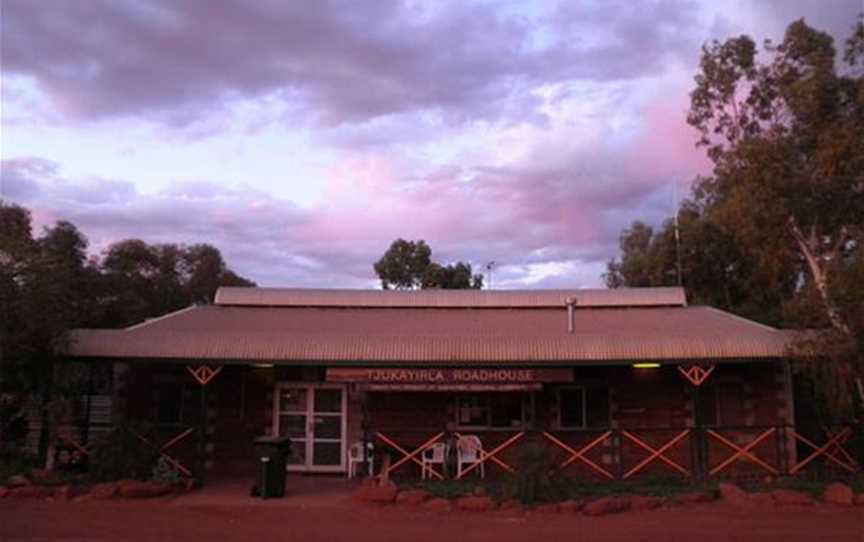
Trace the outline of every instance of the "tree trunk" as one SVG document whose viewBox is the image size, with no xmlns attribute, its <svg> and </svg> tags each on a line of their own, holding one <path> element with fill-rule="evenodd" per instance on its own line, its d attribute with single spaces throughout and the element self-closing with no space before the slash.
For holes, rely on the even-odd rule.
<svg viewBox="0 0 864 542">
<path fill-rule="evenodd" d="M 831 325 L 846 336 L 852 336 L 851 329 L 843 319 L 838 308 L 831 297 L 828 288 L 828 278 L 820 258 L 816 251 L 818 250 L 815 232 L 807 239 L 800 230 L 793 218 L 791 216 L 789 220 L 793 235 L 807 263 Z"/>
</svg>

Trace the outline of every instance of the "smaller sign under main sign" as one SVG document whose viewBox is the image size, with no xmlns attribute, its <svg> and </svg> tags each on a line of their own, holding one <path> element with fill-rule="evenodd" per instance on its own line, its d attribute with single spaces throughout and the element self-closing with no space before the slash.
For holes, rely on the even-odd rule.
<svg viewBox="0 0 864 542">
<path fill-rule="evenodd" d="M 569 368 L 327 368 L 327 380 L 333 382 L 358 382 L 388 384 L 522 384 L 549 382 L 573 382 L 573 370 Z"/>
</svg>

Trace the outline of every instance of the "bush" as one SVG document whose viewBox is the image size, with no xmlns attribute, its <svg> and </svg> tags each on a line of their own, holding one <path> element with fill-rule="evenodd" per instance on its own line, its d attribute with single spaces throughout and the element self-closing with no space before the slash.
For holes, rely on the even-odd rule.
<svg viewBox="0 0 864 542">
<path fill-rule="evenodd" d="M 29 473 L 32 469 L 38 467 L 38 459 L 35 455 L 23 454 L 7 456 L 0 459 L 0 485 L 4 485 L 11 476 L 25 474 Z"/>
<path fill-rule="evenodd" d="M 180 474 L 177 469 L 164 458 L 160 457 L 157 462 L 152 471 L 151 480 L 160 484 L 175 485 L 179 483 L 181 479 Z"/>
<path fill-rule="evenodd" d="M 474 494 L 477 488 L 482 488 L 486 489 L 484 485 L 477 481 L 457 480 L 443 480 L 439 481 L 431 481 L 422 483 L 419 487 L 426 491 L 431 497 L 440 498 L 452 499 L 468 495 Z"/>
<path fill-rule="evenodd" d="M 504 484 L 504 492 L 507 497 L 512 498 L 529 505 L 538 502 L 553 502 L 559 500 L 564 493 L 568 480 L 556 465 L 543 438 L 539 435 L 530 435 L 518 449 L 514 462 L 515 474 Z"/>
<path fill-rule="evenodd" d="M 145 435 L 149 432 L 146 427 L 137 425 L 125 425 L 115 427 L 112 431 L 94 442 L 94 446 L 90 456 L 90 474 L 93 481 L 109 481 L 123 479 L 149 480 L 151 476 L 159 454 L 135 435 Z"/>
</svg>

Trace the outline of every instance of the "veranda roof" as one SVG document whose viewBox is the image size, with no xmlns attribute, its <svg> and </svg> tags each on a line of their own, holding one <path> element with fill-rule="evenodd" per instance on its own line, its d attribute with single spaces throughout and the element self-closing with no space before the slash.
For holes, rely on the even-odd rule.
<svg viewBox="0 0 864 542">
<path fill-rule="evenodd" d="M 785 357 L 791 334 L 705 306 L 688 306 L 681 288 L 604 290 L 388 292 L 384 291 L 223 288 L 217 293 L 215 305 L 192 307 L 121 330 L 75 330 L 68 350 L 71 356 L 93 358 L 132 358 L 159 361 L 211 360 L 226 363 L 268 362 L 280 364 L 393 366 L 416 365 L 561 365 L 632 362 L 646 360 L 671 362 L 764 359 Z M 568 328 L 567 301 L 574 302 L 572 334 Z"/>
</svg>

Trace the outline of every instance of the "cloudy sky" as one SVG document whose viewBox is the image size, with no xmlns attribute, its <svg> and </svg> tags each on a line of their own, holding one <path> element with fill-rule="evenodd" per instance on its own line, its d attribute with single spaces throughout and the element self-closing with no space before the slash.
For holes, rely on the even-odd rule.
<svg viewBox="0 0 864 542">
<path fill-rule="evenodd" d="M 673 186 L 683 193 L 706 164 L 684 117 L 702 43 L 745 33 L 757 39 L 780 38 L 786 25 L 797 17 L 845 39 L 864 0 L 582 1 L 296 1 L 214 2 L 207 0 L 3 0 L 1 5 L 2 127 L 0 198 L 29 206 L 39 227 L 60 219 L 72 220 L 89 237 L 94 254 L 120 238 L 138 237 L 150 242 L 209 242 L 219 247 L 234 270 L 266 286 L 375 287 L 372 265 L 395 237 L 427 240 L 437 261 L 497 262 L 493 281 L 496 288 L 587 287 L 600 285 L 605 261 L 616 254 L 618 232 L 635 218 L 657 223 L 673 212 Z"/>
</svg>

